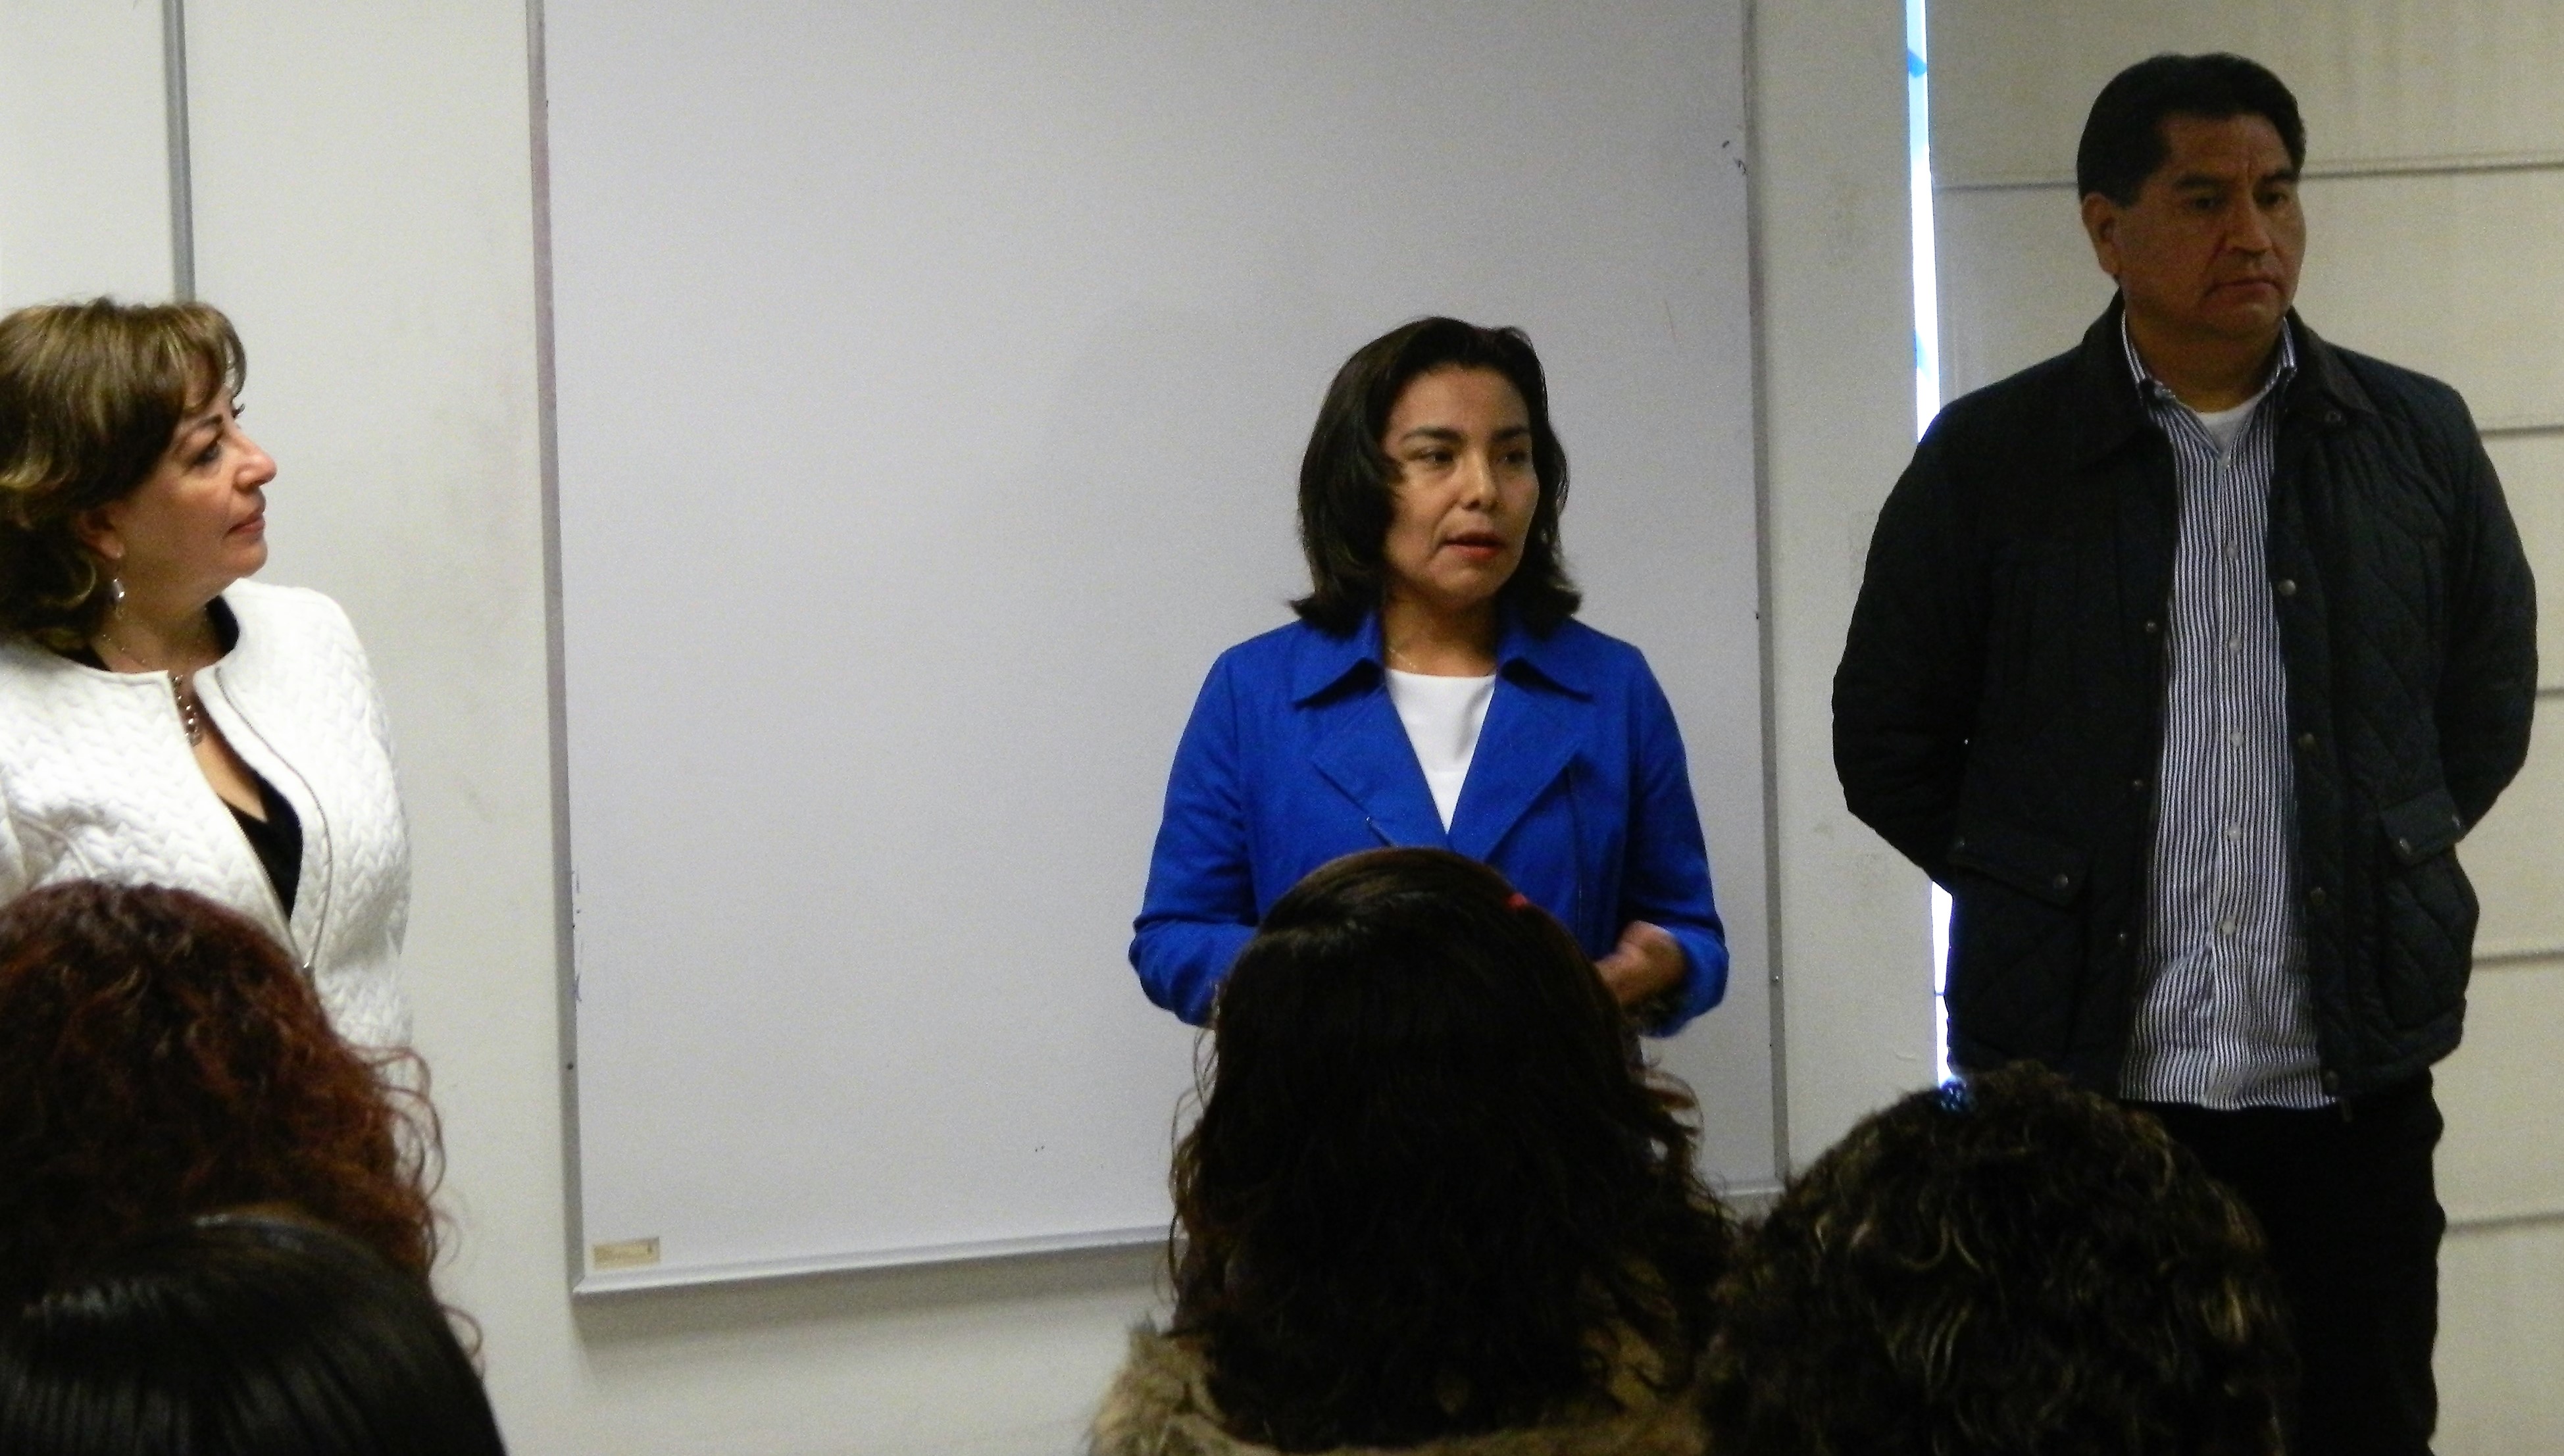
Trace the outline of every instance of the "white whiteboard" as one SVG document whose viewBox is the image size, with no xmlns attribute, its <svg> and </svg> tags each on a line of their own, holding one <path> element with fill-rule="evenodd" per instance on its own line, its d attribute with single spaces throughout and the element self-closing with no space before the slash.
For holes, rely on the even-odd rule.
<svg viewBox="0 0 2564 1456">
<path fill-rule="evenodd" d="M 1728 1001 L 1665 1051 L 1704 1096 L 1712 1175 L 1755 1186 L 1774 1171 L 1740 0 L 1628 3 L 781 3 L 544 0 L 563 724 L 574 943 L 576 1193 L 588 1291 L 1153 1239 L 1167 1230 L 1166 1166 L 1196 1037 L 1146 1001 L 1124 959 L 1174 743 L 1215 652 L 1279 621 L 1305 581 L 1292 534 L 1295 468 L 1325 382 L 1353 347 L 1423 312 L 1527 327 L 1543 355 L 1574 476 L 1564 534 L 1595 624 L 1646 650 L 1681 718 L 1736 958 Z"/>
</svg>

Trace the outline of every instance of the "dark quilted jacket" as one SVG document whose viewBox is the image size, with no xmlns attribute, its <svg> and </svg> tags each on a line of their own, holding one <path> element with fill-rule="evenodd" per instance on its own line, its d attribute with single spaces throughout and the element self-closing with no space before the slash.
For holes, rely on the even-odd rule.
<svg viewBox="0 0 2564 1456">
<path fill-rule="evenodd" d="M 2115 304 L 2074 350 L 1959 400 L 1942 411 L 1882 510 L 1834 691 L 1834 751 L 1849 807 L 1954 896 L 1947 1005 L 1953 1062 L 1971 1068 L 2034 1057 L 2101 1091 L 2115 1092 L 2133 1017 L 2162 725 L 2164 646 L 2176 534 L 2176 477 L 2170 445 L 2146 415 L 2127 369 Z M 2281 631 L 2298 803 L 2299 891 L 2326 1087 L 2353 1097 L 2414 1077 L 2458 1044 L 2477 904 L 2453 849 L 2519 768 L 2528 740 L 2535 682 L 2534 585 L 2493 471 L 2458 395 L 2438 381 L 2323 343 L 2297 322 L 2298 371 L 2282 399 L 2270 508 L 2268 578 Z"/>
</svg>

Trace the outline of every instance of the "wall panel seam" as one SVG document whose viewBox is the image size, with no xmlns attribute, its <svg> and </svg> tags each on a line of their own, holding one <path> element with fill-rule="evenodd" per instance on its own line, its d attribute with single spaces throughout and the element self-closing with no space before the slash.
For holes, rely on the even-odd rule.
<svg viewBox="0 0 2564 1456">
<path fill-rule="evenodd" d="M 2473 176 L 2564 171 L 2564 152 L 2473 157 L 2465 156 L 2350 159 L 2306 167 L 2301 176 L 2304 181 L 2342 181 L 2453 176 Z M 2046 172 L 2033 175 L 1999 175 L 1977 179 L 1944 179 L 1935 182 L 1935 195 L 2054 190 L 2072 192 L 2076 182 L 2072 176 Z"/>
<path fill-rule="evenodd" d="M 2473 965 L 2478 969 L 2529 965 L 2539 962 L 2550 962 L 2558 968 L 2564 968 L 2564 944 L 2525 942 L 2513 942 L 2475 949 L 2472 958 Z"/>
<path fill-rule="evenodd" d="M 2564 1207 L 2551 1208 L 2534 1208 L 2483 1213 L 2451 1212 L 2448 1217 L 2448 1232 L 2453 1233 L 2490 1233 L 2555 1223 L 2564 1222 Z"/>
</svg>

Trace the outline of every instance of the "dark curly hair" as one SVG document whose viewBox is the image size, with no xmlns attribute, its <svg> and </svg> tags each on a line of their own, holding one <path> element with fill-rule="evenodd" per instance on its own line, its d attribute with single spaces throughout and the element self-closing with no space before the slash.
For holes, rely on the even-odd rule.
<svg viewBox="0 0 2564 1456">
<path fill-rule="evenodd" d="M 340 1233 L 292 1219 L 229 1216 L 173 1225 L 113 1251 L 46 1295 L 0 1316 L 0 1450 L 56 1456 L 139 1456 L 143 1453 L 245 1456 L 504 1456 L 504 1443 L 474 1365 L 446 1317 L 419 1282 Z"/>
<path fill-rule="evenodd" d="M 1234 1434 L 1289 1450 L 1413 1443 L 1439 1436 L 1534 1424 L 1571 1411 L 1613 1409 L 1612 1381 L 1632 1366 L 1662 1390 L 1688 1385 L 1732 1233 L 1728 1217 L 1694 1171 L 1690 1093 L 1640 1064 L 1632 1031 L 1572 936 L 1482 864 L 1440 850 L 1393 849 L 1347 857 L 1320 868 L 1277 902 L 1231 971 L 1216 1003 L 1200 1120 L 1178 1144 L 1173 1180 L 1179 1229 L 1174 1332 L 1203 1349 L 1211 1394 Z"/>
<path fill-rule="evenodd" d="M 77 882 L 32 891 L 0 909 L 0 1308 L 29 1298 L 130 1237 L 221 1209 L 284 1204 L 357 1237 L 424 1284 L 436 1253 L 437 1231 L 429 1197 L 439 1141 L 420 1066 L 409 1052 L 358 1054 L 334 1034 L 313 989 L 276 943 L 247 920 L 203 898 L 175 889 Z"/>
<path fill-rule="evenodd" d="M 1336 636 L 1348 634 L 1382 604 L 1388 582 L 1385 550 L 1399 469 L 1382 447 L 1390 414 L 1407 386 L 1419 376 L 1441 369 L 1485 369 L 1505 377 L 1525 402 L 1539 492 L 1519 564 L 1496 598 L 1534 632 L 1543 635 L 1577 612 L 1582 599 L 1565 566 L 1559 525 L 1569 487 L 1567 458 L 1551 419 L 1544 371 L 1527 335 L 1520 328 L 1490 328 L 1438 316 L 1414 319 L 1364 345 L 1340 368 L 1326 395 L 1303 458 L 1299 480 L 1299 531 L 1314 589 L 1291 604 L 1302 619 Z"/>
<path fill-rule="evenodd" d="M 2026 1062 L 1911 1096 L 1864 1121 L 1797 1179 L 1744 1245 L 1720 1290 L 1722 1327 L 1710 1351 L 1706 1400 L 1714 1450 L 1746 1456 L 2020 1456 L 2068 1451 L 2090 1456 L 2271 1456 L 2280 1449 L 2280 1407 L 2294 1372 L 2278 1294 L 2248 1211 L 2156 1124 Z"/>
<path fill-rule="evenodd" d="M 101 297 L 90 302 L 26 307 L 0 318 L 0 635 L 23 634 L 59 651 L 82 648 L 108 608 L 108 578 L 76 531 L 81 518 L 137 490 L 169 449 L 182 417 L 221 393 L 236 396 L 245 380 L 246 352 L 229 318 L 206 304 L 125 305 Z"/>
</svg>

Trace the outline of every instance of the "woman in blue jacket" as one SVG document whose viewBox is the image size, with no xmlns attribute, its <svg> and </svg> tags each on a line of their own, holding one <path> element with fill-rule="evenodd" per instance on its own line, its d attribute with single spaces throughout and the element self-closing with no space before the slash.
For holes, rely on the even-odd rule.
<svg viewBox="0 0 2564 1456">
<path fill-rule="evenodd" d="M 1211 669 L 1177 750 L 1131 957 L 1150 998 L 1191 1023 L 1206 1023 L 1220 982 L 1268 909 L 1309 871 L 1344 854 L 1388 845 L 1449 848 L 1493 866 L 1573 932 L 1616 998 L 1651 1029 L 1670 1032 L 1721 999 L 1728 961 L 1679 734 L 1668 704 L 1638 650 L 1572 620 L 1581 599 L 1561 560 L 1559 518 L 1568 489 L 1567 459 L 1550 422 L 1544 373 L 1526 335 L 1434 316 L 1405 324 L 1357 351 L 1331 384 L 1300 469 L 1300 529 L 1314 590 L 1292 605 L 1301 620 L 1228 649 Z"/>
</svg>

